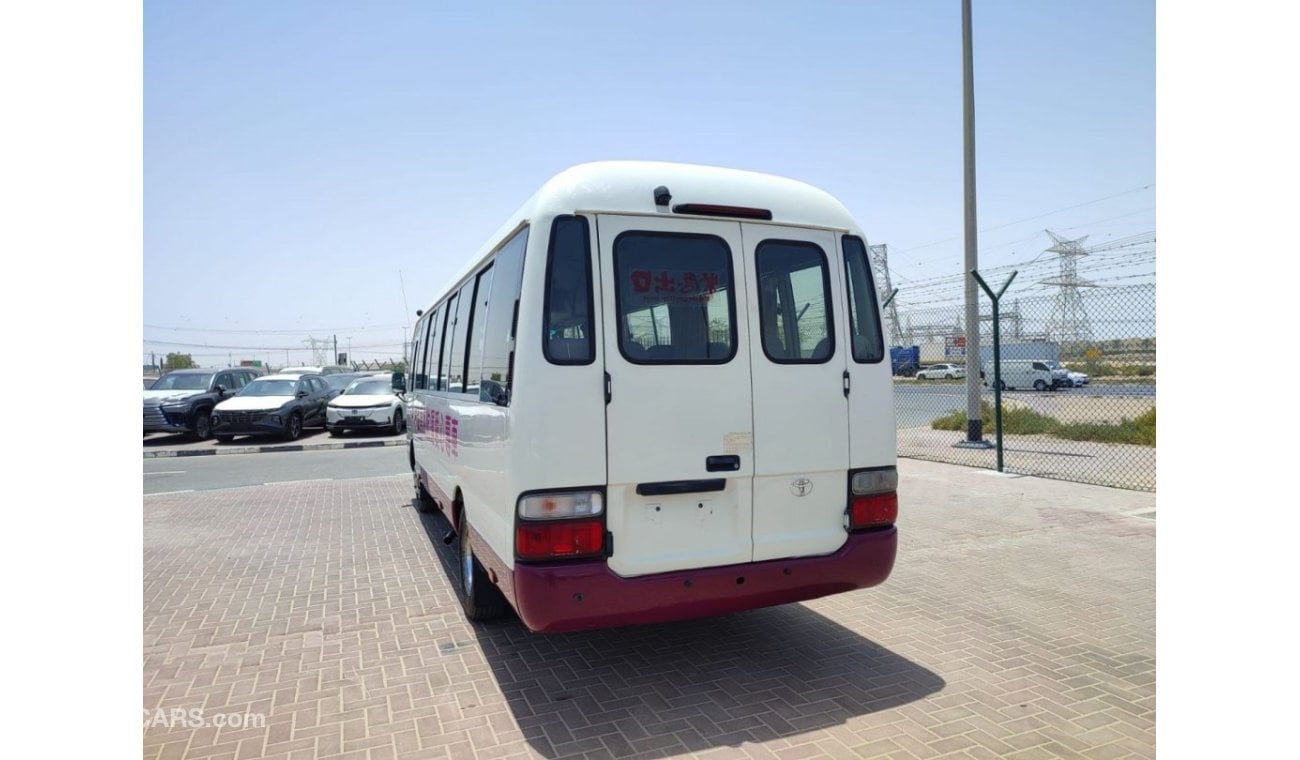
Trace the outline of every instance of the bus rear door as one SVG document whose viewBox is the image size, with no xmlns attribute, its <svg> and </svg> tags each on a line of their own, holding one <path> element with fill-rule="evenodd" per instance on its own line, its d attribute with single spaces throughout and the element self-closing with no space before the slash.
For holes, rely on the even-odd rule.
<svg viewBox="0 0 1300 760">
<path fill-rule="evenodd" d="M 750 374 L 751 348 L 740 223 L 671 217 L 600 215 L 597 219 L 607 387 L 607 522 L 614 541 L 608 567 L 623 577 L 749 562 L 753 560 L 753 399 Z"/>
</svg>

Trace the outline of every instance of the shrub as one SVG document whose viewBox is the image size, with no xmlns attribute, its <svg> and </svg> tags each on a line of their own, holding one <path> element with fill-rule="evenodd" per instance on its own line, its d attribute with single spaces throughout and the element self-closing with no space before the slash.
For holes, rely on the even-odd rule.
<svg viewBox="0 0 1300 760">
<path fill-rule="evenodd" d="M 1054 418 L 1043 415 L 1027 407 L 1013 406 L 1003 409 L 1003 430 L 1005 434 L 1045 434 L 1069 440 L 1133 444 L 1155 447 L 1156 416 L 1154 407 L 1134 420 L 1122 418 L 1118 424 L 1104 423 L 1062 423 Z M 937 430 L 966 431 L 966 411 L 956 410 L 933 420 L 930 427 Z M 981 401 L 981 415 L 984 428 L 995 433 L 992 403 Z"/>
</svg>

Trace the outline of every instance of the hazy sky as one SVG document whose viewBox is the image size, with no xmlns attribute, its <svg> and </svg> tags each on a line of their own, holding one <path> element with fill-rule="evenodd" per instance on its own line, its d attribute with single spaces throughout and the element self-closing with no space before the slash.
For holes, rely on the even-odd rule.
<svg viewBox="0 0 1300 760">
<path fill-rule="evenodd" d="M 872 243 L 887 243 L 901 305 L 930 279 L 961 272 L 963 249 L 960 3 L 956 0 L 843 3 L 400 3 L 149 2 L 145 3 L 144 112 L 144 353 L 182 350 L 207 365 L 253 357 L 280 362 L 309 335 L 352 343 L 354 358 L 398 357 L 408 313 L 423 307 L 499 225 L 551 175 L 573 164 L 615 157 L 707 163 L 790 176 L 830 191 L 855 214 Z M 1024 262 L 1050 245 L 1044 227 L 1097 243 L 1155 230 L 1155 3 L 1135 0 L 974 1 L 974 21 L 981 268 Z M 310 358 L 299 350 L 287 356 L 295 364 Z"/>
</svg>

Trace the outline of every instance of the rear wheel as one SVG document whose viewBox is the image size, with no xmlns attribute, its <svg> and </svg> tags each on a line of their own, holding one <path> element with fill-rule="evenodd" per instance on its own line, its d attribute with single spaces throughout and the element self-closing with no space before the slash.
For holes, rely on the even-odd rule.
<svg viewBox="0 0 1300 760">
<path fill-rule="evenodd" d="M 1007 387 L 1004 381 L 999 381 L 997 384 L 999 390 L 1005 390 L 1008 388 Z"/>
<path fill-rule="evenodd" d="M 286 425 L 285 438 L 289 440 L 296 440 L 301 436 L 303 423 L 301 413 L 295 412 L 290 415 Z"/>
<path fill-rule="evenodd" d="M 1045 391 L 1048 387 L 1045 381 L 1038 379 L 1040 380 L 1035 380 L 1033 386 L 1036 391 Z"/>
<path fill-rule="evenodd" d="M 195 414 L 194 424 L 192 434 L 194 438 L 201 441 L 206 440 L 211 436 L 211 413 L 209 409 L 200 409 Z"/>
<path fill-rule="evenodd" d="M 472 531 L 464 514 L 463 506 L 458 510 L 458 553 L 460 574 L 457 593 L 467 618 L 472 621 L 484 621 L 499 617 L 504 611 L 505 601 L 499 589 L 491 582 L 478 559 L 473 554 L 471 539 Z"/>
<path fill-rule="evenodd" d="M 953 376 L 950 372 L 949 374 L 945 374 L 945 379 L 951 380 L 954 379 L 954 374 Z"/>
</svg>

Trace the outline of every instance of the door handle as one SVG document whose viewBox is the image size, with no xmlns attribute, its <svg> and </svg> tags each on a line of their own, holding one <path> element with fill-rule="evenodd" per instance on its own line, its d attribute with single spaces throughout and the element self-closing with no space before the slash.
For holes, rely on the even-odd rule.
<svg viewBox="0 0 1300 760">
<path fill-rule="evenodd" d="M 708 472 L 727 471 L 736 471 L 740 469 L 740 457 L 737 455 L 717 455 L 706 457 L 706 468 Z"/>
</svg>

